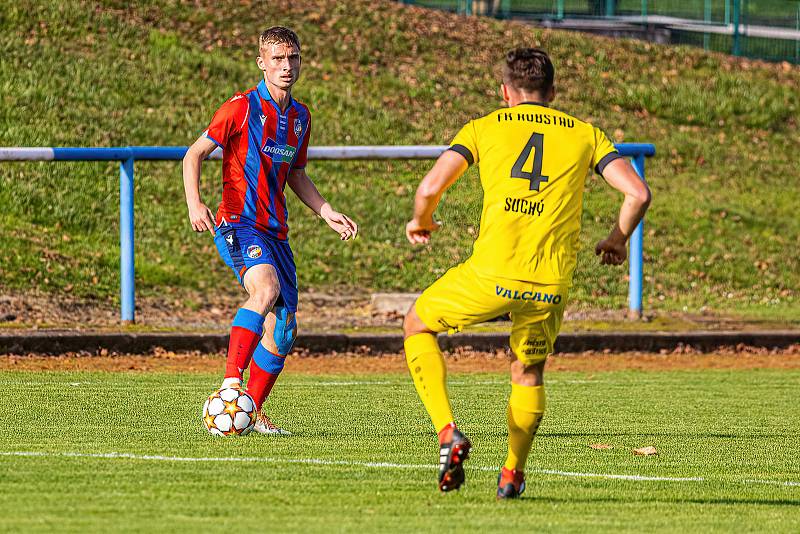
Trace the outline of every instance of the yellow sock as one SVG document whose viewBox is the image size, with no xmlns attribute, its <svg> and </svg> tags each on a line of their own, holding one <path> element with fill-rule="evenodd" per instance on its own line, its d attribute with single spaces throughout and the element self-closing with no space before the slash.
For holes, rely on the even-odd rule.
<svg viewBox="0 0 800 534">
<path fill-rule="evenodd" d="M 444 359 L 438 345 L 435 335 L 427 333 L 420 333 L 407 338 L 404 343 L 407 364 L 411 373 L 418 394 L 430 416 L 437 433 L 454 420 L 446 388 L 446 369 Z"/>
<path fill-rule="evenodd" d="M 509 431 L 508 440 L 508 454 L 504 466 L 508 469 L 524 470 L 525 464 L 531 448 L 532 442 L 541 421 L 545 408 L 545 393 L 544 386 L 525 386 L 512 383 L 512 391 L 509 399 L 507 415 Z"/>
</svg>

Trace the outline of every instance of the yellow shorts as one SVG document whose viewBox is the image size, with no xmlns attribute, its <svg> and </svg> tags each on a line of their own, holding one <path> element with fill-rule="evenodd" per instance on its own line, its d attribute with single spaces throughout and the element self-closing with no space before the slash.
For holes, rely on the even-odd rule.
<svg viewBox="0 0 800 534">
<path fill-rule="evenodd" d="M 536 283 L 490 277 L 480 274 L 473 269 L 468 261 L 449 270 L 438 280 L 423 292 L 416 302 L 416 312 L 424 324 L 435 332 L 448 331 L 453 334 L 466 326 L 484 322 L 509 313 L 513 322 L 510 340 L 511 349 L 519 360 L 527 366 L 543 361 L 553 352 L 555 340 L 559 332 L 568 293 L 568 285 L 541 285 Z"/>
</svg>

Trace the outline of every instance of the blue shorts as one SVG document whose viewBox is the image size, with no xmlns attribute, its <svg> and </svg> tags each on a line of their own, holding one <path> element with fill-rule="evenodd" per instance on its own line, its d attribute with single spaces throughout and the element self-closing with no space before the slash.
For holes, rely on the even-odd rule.
<svg viewBox="0 0 800 534">
<path fill-rule="evenodd" d="M 284 307 L 291 313 L 295 313 L 297 309 L 298 297 L 296 268 L 291 248 L 288 242 L 274 239 L 261 232 L 248 224 L 224 222 L 216 229 L 214 240 L 219 253 L 224 262 L 234 271 L 239 283 L 243 285 L 243 277 L 247 270 L 254 265 L 267 264 L 271 265 L 276 269 L 280 285 L 280 295 L 274 306 L 279 307 Z"/>
</svg>

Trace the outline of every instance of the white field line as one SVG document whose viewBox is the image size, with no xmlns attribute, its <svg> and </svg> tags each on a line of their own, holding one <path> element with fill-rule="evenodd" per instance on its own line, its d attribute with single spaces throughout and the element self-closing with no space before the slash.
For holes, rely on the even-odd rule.
<svg viewBox="0 0 800 534">
<path fill-rule="evenodd" d="M 398 469 L 413 469 L 436 470 L 438 466 L 430 464 L 404 464 L 385 462 L 362 462 L 343 460 L 330 460 L 310 458 L 231 457 L 182 457 L 158 455 L 142 455 L 127 453 L 84 453 L 72 452 L 54 453 L 31 451 L 1 451 L 0 456 L 11 457 L 55 457 L 111 459 L 126 459 L 144 461 L 183 462 L 197 463 L 206 462 L 255 463 L 296 464 Z M 582 478 L 594 478 L 640 482 L 714 482 L 704 477 L 670 477 L 597 473 L 575 472 L 545 469 L 528 469 L 527 473 L 535 473 L 565 477 Z M 733 481 L 746 484 L 763 484 L 789 486 L 800 486 L 800 482 L 788 481 L 748 479 Z M 497 467 L 475 466 L 472 470 L 493 472 L 497 471 Z"/>
</svg>

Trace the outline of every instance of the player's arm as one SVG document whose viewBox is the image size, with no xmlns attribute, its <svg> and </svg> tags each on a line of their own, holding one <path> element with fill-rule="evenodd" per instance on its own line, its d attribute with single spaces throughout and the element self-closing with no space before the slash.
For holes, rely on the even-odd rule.
<svg viewBox="0 0 800 534">
<path fill-rule="evenodd" d="M 651 199 L 651 193 L 647 185 L 638 175 L 628 161 L 623 158 L 618 158 L 607 164 L 603 169 L 602 174 L 607 183 L 625 195 L 619 214 L 617 223 L 607 238 L 598 243 L 595 250 L 596 255 L 602 255 L 600 263 L 605 264 L 621 265 L 627 257 L 626 242 L 643 217 L 649 206 Z"/>
<path fill-rule="evenodd" d="M 468 162 L 462 154 L 453 150 L 446 150 L 438 159 L 432 168 L 423 179 L 416 190 L 413 219 L 406 225 L 406 235 L 409 241 L 413 244 L 429 242 L 431 233 L 439 229 L 441 225 L 433 219 L 433 215 L 444 192 L 458 180 L 468 168 Z"/>
<path fill-rule="evenodd" d="M 210 209 L 201 200 L 199 187 L 201 174 L 202 162 L 217 148 L 216 144 L 203 134 L 191 145 L 183 159 L 183 181 L 190 222 L 194 231 L 199 232 L 209 231 L 214 235 L 214 217 Z"/>
<path fill-rule="evenodd" d="M 290 171 L 287 178 L 287 183 L 302 202 L 318 215 L 325 220 L 328 225 L 339 234 L 341 240 L 355 239 L 358 231 L 358 225 L 346 215 L 335 211 L 319 192 L 315 185 L 303 168 L 295 168 Z"/>
</svg>

